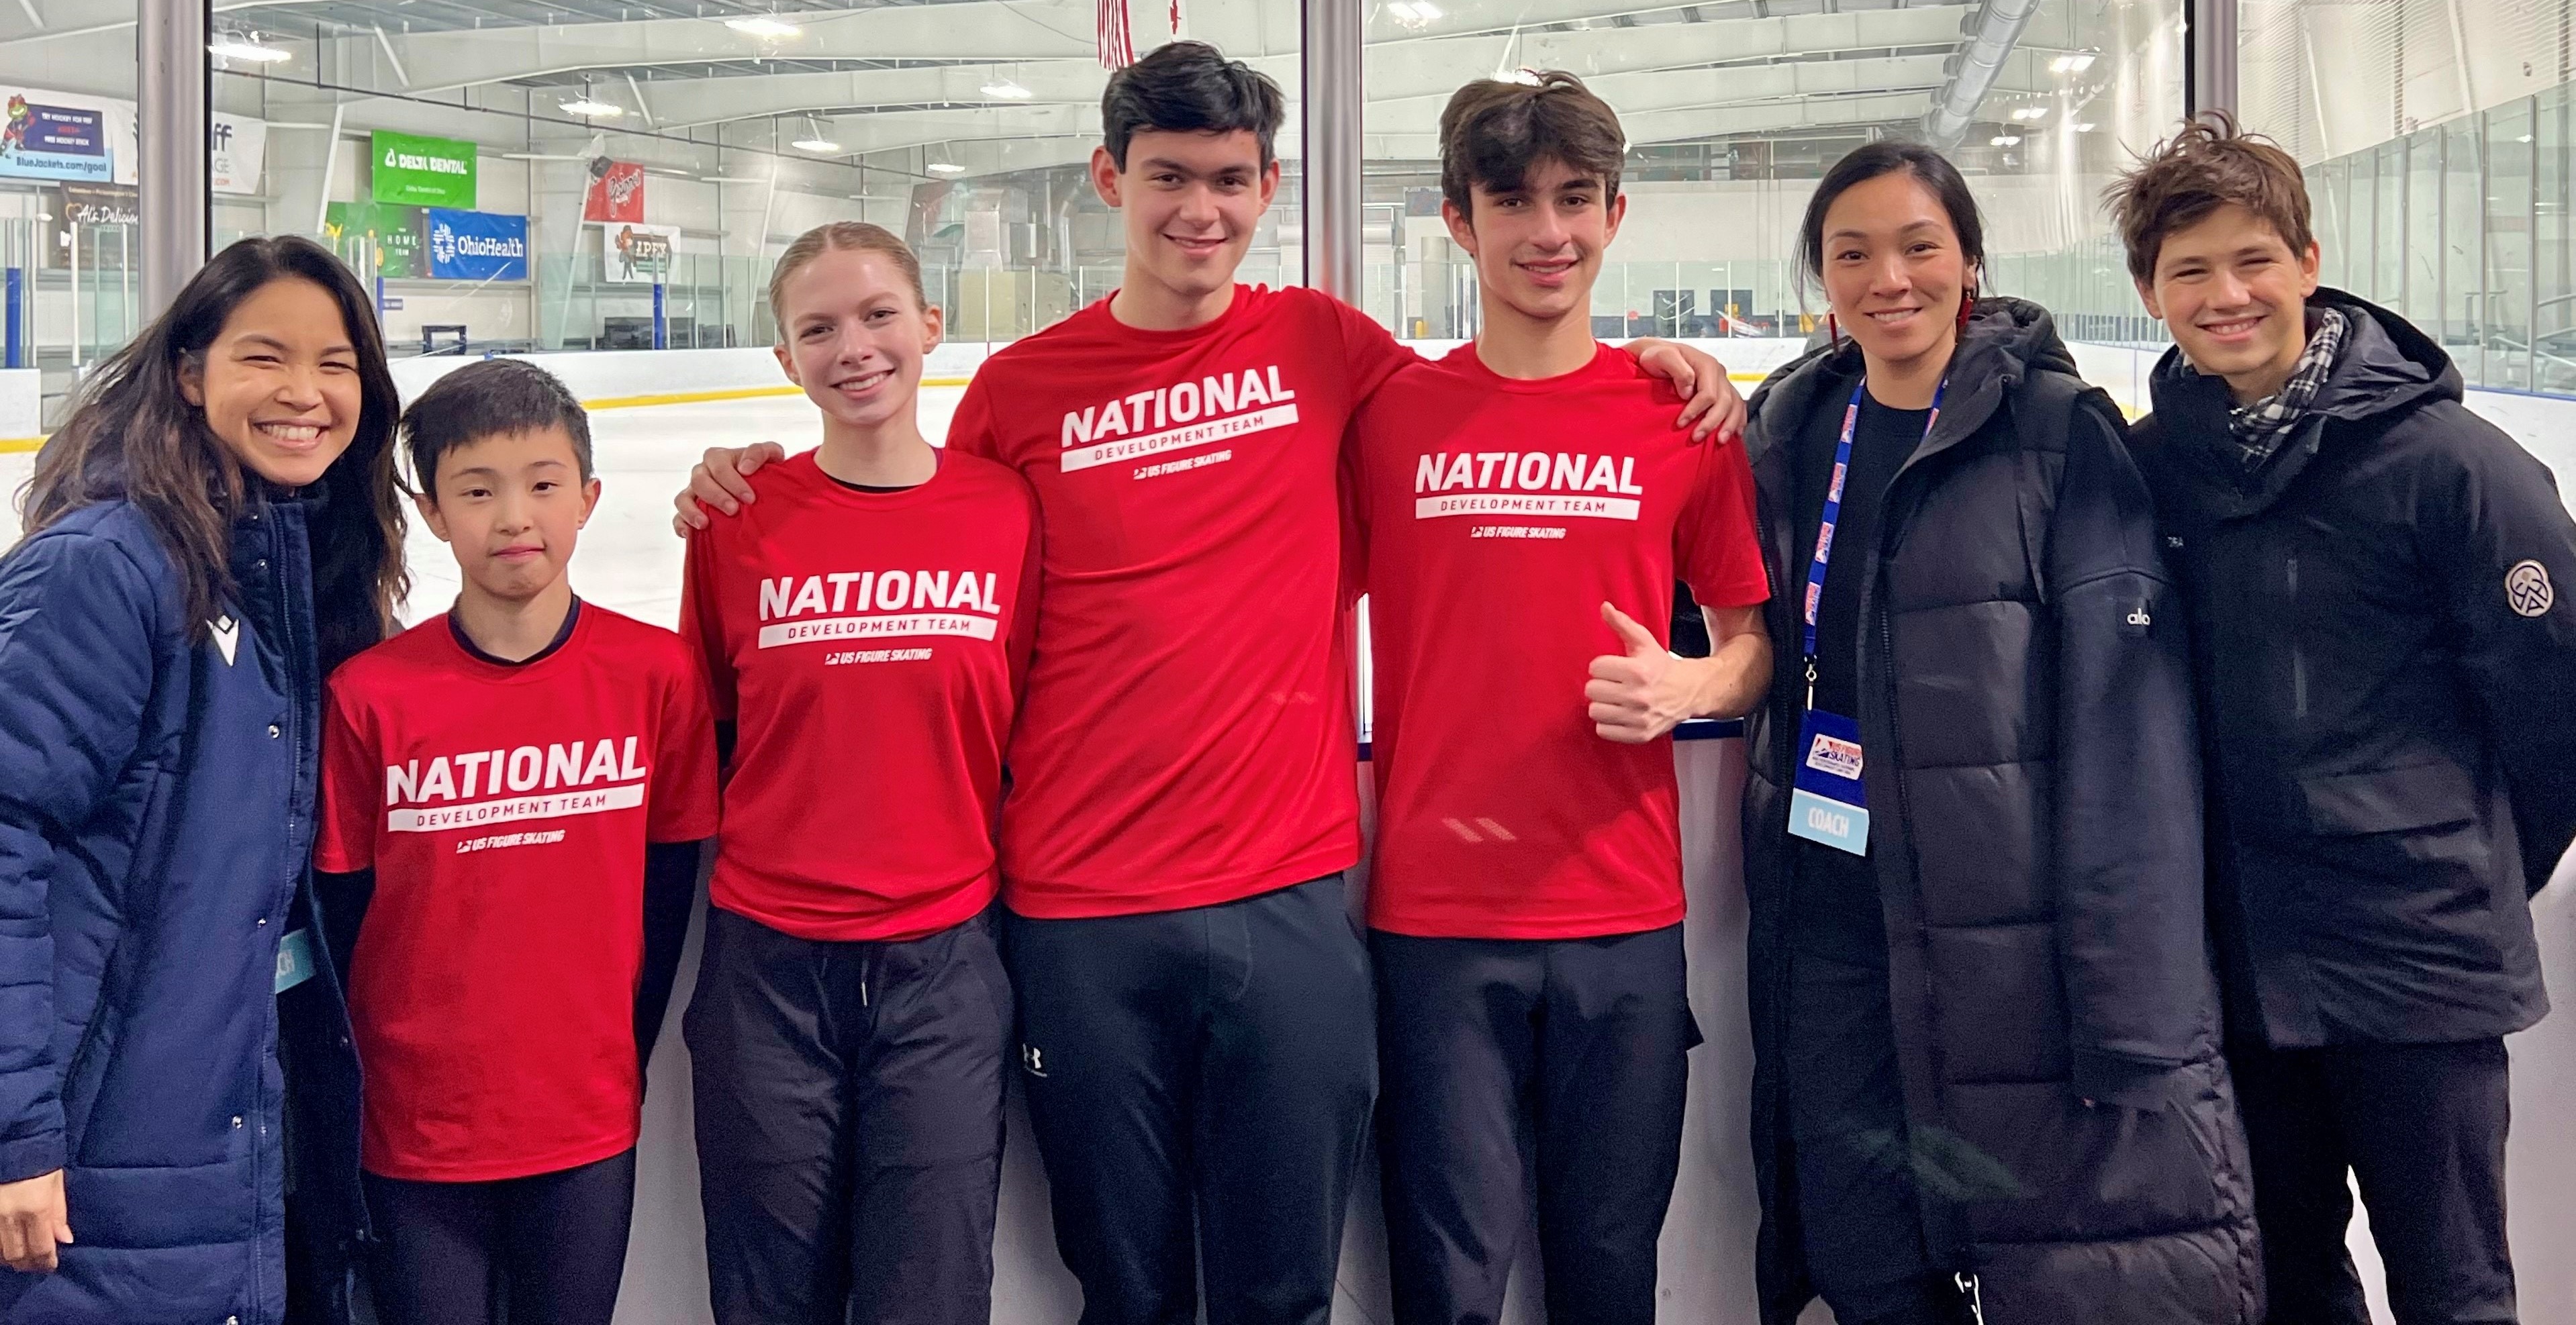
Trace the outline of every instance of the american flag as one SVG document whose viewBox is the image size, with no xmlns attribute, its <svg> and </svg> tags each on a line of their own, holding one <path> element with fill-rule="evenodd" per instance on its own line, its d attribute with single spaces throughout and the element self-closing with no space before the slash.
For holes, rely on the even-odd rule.
<svg viewBox="0 0 2576 1325">
<path fill-rule="evenodd" d="M 1097 0 L 1096 25 L 1098 58 L 1103 67 L 1114 71 L 1135 63 L 1136 57 L 1126 0 Z"/>
</svg>

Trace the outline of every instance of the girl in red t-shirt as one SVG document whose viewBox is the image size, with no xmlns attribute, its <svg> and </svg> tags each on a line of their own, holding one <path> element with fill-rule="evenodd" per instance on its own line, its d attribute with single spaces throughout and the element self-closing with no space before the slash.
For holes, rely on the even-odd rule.
<svg viewBox="0 0 2576 1325">
<path fill-rule="evenodd" d="M 886 229 L 845 221 L 806 232 L 780 258 L 770 285 L 782 369 L 823 412 L 823 445 L 782 464 L 758 503 L 690 540 L 681 632 L 702 650 L 729 773 L 704 960 L 683 1028 L 694 1059 L 696 1116 L 714 1312 L 721 1325 L 856 1317 L 986 1321 L 1012 1001 L 986 914 L 997 885 L 993 832 L 1002 788 L 1002 758 L 1033 618 L 1037 515 L 1024 481 L 998 464 L 932 447 L 915 418 L 924 359 L 941 340 L 941 310 L 927 305 L 915 256 Z"/>
</svg>

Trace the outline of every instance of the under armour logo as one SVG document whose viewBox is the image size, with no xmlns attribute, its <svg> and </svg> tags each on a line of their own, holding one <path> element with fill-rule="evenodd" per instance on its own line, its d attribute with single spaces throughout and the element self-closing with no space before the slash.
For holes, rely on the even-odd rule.
<svg viewBox="0 0 2576 1325">
<path fill-rule="evenodd" d="M 1029 1075 L 1042 1078 L 1048 1075 L 1044 1067 L 1042 1051 L 1038 1047 L 1024 1043 L 1021 1047 L 1023 1069 Z"/>
<path fill-rule="evenodd" d="M 207 623 L 212 639 L 227 665 L 232 666 L 235 661 L 239 636 L 239 623 L 228 615 L 223 615 Z"/>
<path fill-rule="evenodd" d="M 2554 602 L 2554 589 L 2544 566 L 2538 560 L 2524 560 L 2513 566 L 2507 574 L 2505 581 L 2508 604 L 2515 613 L 2526 618 L 2535 618 L 2547 614 Z"/>
</svg>

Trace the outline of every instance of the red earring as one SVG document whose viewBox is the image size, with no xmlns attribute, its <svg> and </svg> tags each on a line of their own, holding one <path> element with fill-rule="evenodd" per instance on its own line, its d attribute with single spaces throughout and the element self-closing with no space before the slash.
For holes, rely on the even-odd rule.
<svg viewBox="0 0 2576 1325">
<path fill-rule="evenodd" d="M 1838 345 L 1841 339 L 1837 322 L 1833 314 L 1829 310 L 1828 317 L 1829 343 Z"/>
<path fill-rule="evenodd" d="M 1958 316 L 1958 330 L 1962 335 L 1967 328 L 1977 301 L 1976 293 L 1974 287 L 1970 286 L 1964 292 Z"/>
</svg>

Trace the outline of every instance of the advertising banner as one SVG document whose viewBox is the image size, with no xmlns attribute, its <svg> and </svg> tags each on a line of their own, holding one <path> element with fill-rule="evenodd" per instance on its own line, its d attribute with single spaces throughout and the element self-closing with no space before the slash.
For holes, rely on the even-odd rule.
<svg viewBox="0 0 2576 1325">
<path fill-rule="evenodd" d="M 371 134 L 372 198 L 378 202 L 471 210 L 476 202 L 477 163 L 476 146 L 470 142 L 377 130 Z"/>
<path fill-rule="evenodd" d="M 139 225 L 139 191 L 131 186 L 67 184 L 60 186 L 61 214 L 69 222 L 86 225 Z"/>
<path fill-rule="evenodd" d="M 527 218 L 523 215 L 509 215 L 431 207 L 425 213 L 429 259 L 428 275 L 440 279 L 519 281 L 528 278 Z"/>
<path fill-rule="evenodd" d="M 585 198 L 583 220 L 595 222 L 641 222 L 644 218 L 644 168 L 638 163 L 612 161 L 605 157 L 596 157 L 589 162 L 591 180 Z"/>
<path fill-rule="evenodd" d="M 614 284 L 653 284 L 667 282 L 680 227 L 637 223 L 599 225 L 603 263 L 602 282 Z"/>
<path fill-rule="evenodd" d="M 382 276 L 389 279 L 409 279 L 426 275 L 422 252 L 425 219 L 421 208 L 388 204 L 330 202 L 325 211 L 325 232 L 335 250 L 355 266 L 362 262 L 356 240 L 372 240 L 374 270 L 360 272 L 361 276 Z"/>
<path fill-rule="evenodd" d="M 137 182 L 134 107 L 132 102 L 0 85 L 5 97 L 5 118 L 0 118 L 0 176 L 132 185 Z"/>
<path fill-rule="evenodd" d="M 258 194 L 260 185 L 268 125 L 264 120 L 220 112 L 210 114 L 208 130 L 208 178 L 211 191 L 230 194 Z"/>
</svg>

